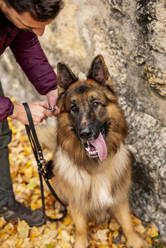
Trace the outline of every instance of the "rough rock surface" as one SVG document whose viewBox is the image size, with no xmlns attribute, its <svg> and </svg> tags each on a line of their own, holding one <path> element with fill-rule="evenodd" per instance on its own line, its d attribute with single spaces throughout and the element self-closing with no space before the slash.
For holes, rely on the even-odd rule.
<svg viewBox="0 0 166 248">
<path fill-rule="evenodd" d="M 119 96 L 119 101 L 126 115 L 129 131 L 127 142 L 129 148 L 133 155 L 133 182 L 130 197 L 132 209 L 144 221 L 154 221 L 159 228 L 163 238 L 166 234 L 166 122 L 166 24 L 166 7 L 165 0 L 97 0 L 65 0 L 65 7 L 57 19 L 47 29 L 44 36 L 41 38 L 41 42 L 50 62 L 56 71 L 56 66 L 59 61 L 64 62 L 69 65 L 78 76 L 82 76 L 87 73 L 90 64 L 95 55 L 102 54 L 104 57 L 114 83 L 116 91 Z M 12 58 L 8 50 L 1 59 L 1 63 L 0 74 L 6 94 L 15 95 L 17 100 L 22 101 L 33 100 L 40 97 L 31 86 Z"/>
</svg>

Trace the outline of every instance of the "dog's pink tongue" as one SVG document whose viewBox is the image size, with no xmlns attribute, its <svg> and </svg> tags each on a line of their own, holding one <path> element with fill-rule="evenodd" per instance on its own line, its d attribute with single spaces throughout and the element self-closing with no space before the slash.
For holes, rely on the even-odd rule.
<svg viewBox="0 0 166 248">
<path fill-rule="evenodd" d="M 91 143 L 95 148 L 98 154 L 98 156 L 101 162 L 102 161 L 107 157 L 107 147 L 102 134 L 100 133 L 98 137 L 95 141 L 91 142 Z"/>
</svg>

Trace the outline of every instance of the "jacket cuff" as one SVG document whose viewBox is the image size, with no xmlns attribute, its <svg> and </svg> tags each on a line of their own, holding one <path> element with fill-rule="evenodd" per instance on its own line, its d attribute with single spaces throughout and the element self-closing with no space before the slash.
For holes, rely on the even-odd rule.
<svg viewBox="0 0 166 248">
<path fill-rule="evenodd" d="M 38 94 L 45 95 L 51 91 L 57 89 L 57 85 L 54 85 L 54 86 L 47 88 L 40 89 L 42 88 L 38 89 L 40 88 L 36 88 L 36 90 L 40 93 Z M 35 86 L 35 85 L 34 84 L 34 86 Z"/>
<path fill-rule="evenodd" d="M 8 97 L 0 96 L 0 122 L 5 121 L 7 118 L 12 112 L 14 108 L 14 105 Z"/>
</svg>

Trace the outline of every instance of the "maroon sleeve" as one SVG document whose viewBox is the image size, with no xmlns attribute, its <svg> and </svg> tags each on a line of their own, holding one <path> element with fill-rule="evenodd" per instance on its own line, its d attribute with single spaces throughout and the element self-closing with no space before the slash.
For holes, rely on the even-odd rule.
<svg viewBox="0 0 166 248">
<path fill-rule="evenodd" d="M 41 47 L 38 39 L 36 35 L 32 32 L 20 31 L 12 42 L 10 46 L 11 49 L 17 61 L 27 76 L 28 78 L 35 87 L 40 94 L 45 95 L 51 90 L 55 89 L 57 86 L 57 80 L 56 75 L 48 61 Z"/>
<path fill-rule="evenodd" d="M 6 97 L 0 96 L 0 121 L 4 121 L 12 112 L 13 110 L 13 104 L 10 99 Z"/>
</svg>

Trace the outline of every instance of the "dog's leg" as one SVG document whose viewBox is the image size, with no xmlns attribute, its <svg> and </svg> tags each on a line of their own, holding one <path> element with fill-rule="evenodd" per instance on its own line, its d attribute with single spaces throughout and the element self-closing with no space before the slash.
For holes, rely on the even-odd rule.
<svg viewBox="0 0 166 248">
<path fill-rule="evenodd" d="M 124 203 L 117 206 L 113 209 L 113 213 L 115 217 L 118 221 L 122 227 L 124 233 L 127 239 L 130 246 L 130 247 L 135 248 L 147 248 L 148 246 L 146 242 L 135 232 L 133 227 L 130 215 L 128 202 L 126 201 L 127 202 L 122 202 Z"/>
<path fill-rule="evenodd" d="M 86 248 L 88 246 L 87 229 L 87 224 L 86 219 L 83 214 L 79 212 L 74 210 L 73 208 L 71 211 L 72 218 L 75 225 L 76 230 L 75 243 L 74 248 Z"/>
</svg>

